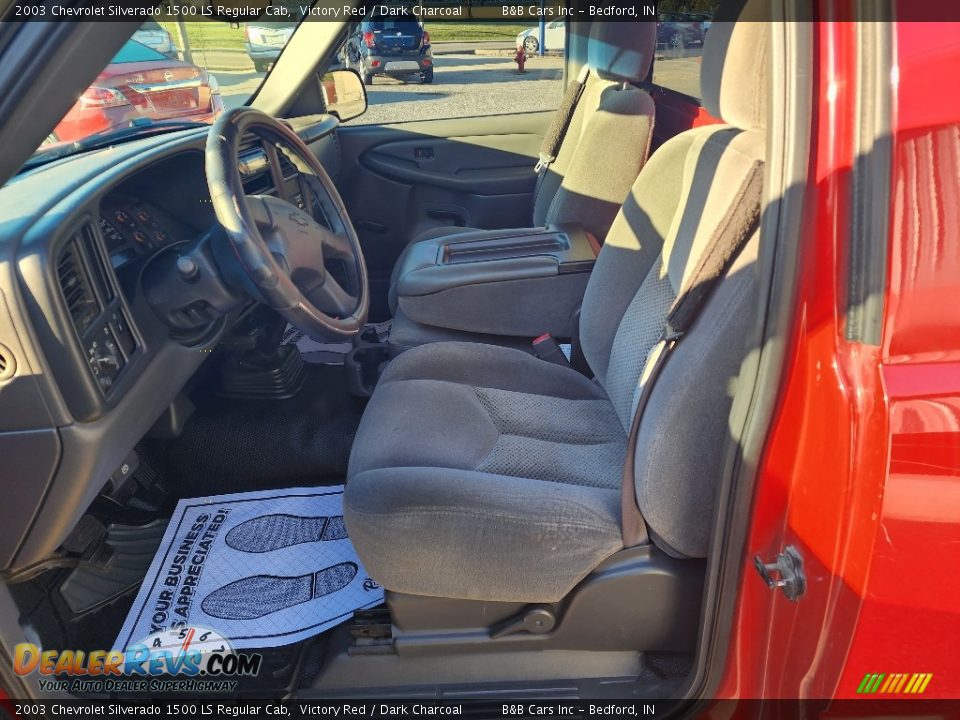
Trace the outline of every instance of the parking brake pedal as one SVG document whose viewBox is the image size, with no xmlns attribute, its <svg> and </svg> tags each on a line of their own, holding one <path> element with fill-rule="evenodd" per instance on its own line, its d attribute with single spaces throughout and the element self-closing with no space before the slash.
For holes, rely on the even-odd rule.
<svg viewBox="0 0 960 720">
<path fill-rule="evenodd" d="M 491 640 L 521 632 L 539 635 L 548 633 L 556 627 L 557 619 L 553 609 L 544 605 L 536 605 L 526 608 L 517 615 L 491 628 L 490 634 Z"/>
</svg>

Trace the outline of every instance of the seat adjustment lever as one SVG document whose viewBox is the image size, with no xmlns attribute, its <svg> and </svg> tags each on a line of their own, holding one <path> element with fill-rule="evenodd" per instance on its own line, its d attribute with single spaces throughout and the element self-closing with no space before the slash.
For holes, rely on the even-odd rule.
<svg viewBox="0 0 960 720">
<path fill-rule="evenodd" d="M 544 605 L 537 605 L 526 608 L 517 615 L 504 621 L 490 629 L 491 640 L 520 632 L 526 632 L 532 634 L 544 634 L 553 630 L 556 625 L 556 616 L 552 608 Z"/>
</svg>

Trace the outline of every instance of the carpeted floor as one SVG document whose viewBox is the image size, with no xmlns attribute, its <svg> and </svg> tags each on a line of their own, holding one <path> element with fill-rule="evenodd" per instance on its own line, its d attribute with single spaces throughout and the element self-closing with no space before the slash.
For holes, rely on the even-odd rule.
<svg viewBox="0 0 960 720">
<path fill-rule="evenodd" d="M 181 437 L 163 444 L 153 455 L 162 457 L 164 486 L 175 497 L 189 497 L 299 485 L 333 484 L 343 481 L 352 443 L 365 402 L 346 393 L 342 365 L 308 364 L 306 384 L 296 397 L 282 401 L 236 400 L 201 394 L 197 399 L 197 410 L 187 423 Z"/>
</svg>

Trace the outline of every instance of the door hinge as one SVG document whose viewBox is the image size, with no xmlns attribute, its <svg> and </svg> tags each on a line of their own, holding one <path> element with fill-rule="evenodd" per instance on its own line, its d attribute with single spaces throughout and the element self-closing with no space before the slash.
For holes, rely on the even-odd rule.
<svg viewBox="0 0 960 720">
<path fill-rule="evenodd" d="M 774 562 L 770 563 L 764 563 L 760 556 L 756 555 L 754 559 L 754 566 L 769 589 L 779 588 L 789 600 L 796 601 L 803 596 L 806 589 L 806 580 L 803 570 L 803 561 L 799 551 L 791 544 L 778 554 Z"/>
</svg>

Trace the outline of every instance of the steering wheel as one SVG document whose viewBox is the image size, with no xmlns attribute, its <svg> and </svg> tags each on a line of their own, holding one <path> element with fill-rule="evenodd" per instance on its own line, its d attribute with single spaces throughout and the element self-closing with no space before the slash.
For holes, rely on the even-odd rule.
<svg viewBox="0 0 960 720">
<path fill-rule="evenodd" d="M 213 208 L 245 273 L 256 288 L 262 301 L 307 334 L 318 339 L 352 337 L 362 329 L 370 307 L 367 269 L 357 235 L 340 196 L 322 165 L 294 131 L 262 111 L 242 106 L 221 114 L 209 131 L 205 153 L 206 174 Z M 286 155 L 300 172 L 316 200 L 327 227 L 290 202 L 270 195 L 246 195 L 241 181 L 239 152 L 242 141 L 252 136 L 263 140 L 269 162 L 276 166 L 279 158 L 272 151 Z M 331 261 L 340 261 L 342 283 L 329 272 Z"/>
</svg>

